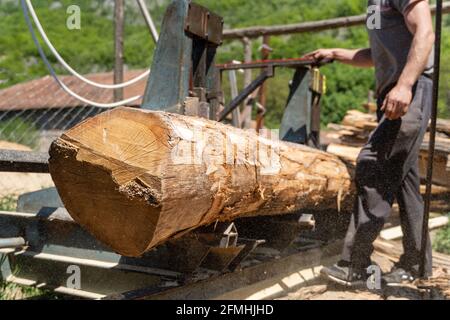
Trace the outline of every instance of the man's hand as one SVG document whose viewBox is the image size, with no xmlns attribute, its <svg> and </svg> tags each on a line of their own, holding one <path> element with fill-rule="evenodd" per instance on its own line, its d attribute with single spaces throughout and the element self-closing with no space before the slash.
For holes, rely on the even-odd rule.
<svg viewBox="0 0 450 320">
<path fill-rule="evenodd" d="M 335 59 L 334 50 L 335 49 L 319 49 L 304 55 L 304 57 L 302 58 L 308 59 L 312 59 L 316 61 L 317 62 L 319 62 L 325 59 L 329 59 L 331 60 Z"/>
<path fill-rule="evenodd" d="M 412 101 L 413 95 L 412 91 L 412 87 L 404 85 L 398 85 L 389 92 L 384 101 L 381 109 L 385 114 L 386 118 L 390 120 L 396 120 L 404 116 L 407 112 Z"/>
<path fill-rule="evenodd" d="M 328 49 L 319 49 L 315 51 L 309 53 L 304 56 L 304 58 L 313 60 L 316 62 L 320 62 L 325 59 L 334 60 L 346 64 L 358 67 L 372 67 L 373 63 L 371 55 L 371 51 L 369 48 L 361 49 L 353 49 L 333 48 Z"/>
</svg>

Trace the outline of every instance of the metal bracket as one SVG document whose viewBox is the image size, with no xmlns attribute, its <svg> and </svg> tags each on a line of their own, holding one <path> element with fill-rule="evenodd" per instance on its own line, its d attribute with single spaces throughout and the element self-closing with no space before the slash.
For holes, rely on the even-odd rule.
<svg viewBox="0 0 450 320">
<path fill-rule="evenodd" d="M 222 112 L 219 117 L 218 121 L 222 121 L 236 108 L 242 103 L 243 103 L 245 99 L 257 89 L 268 79 L 274 76 L 274 66 L 268 66 L 264 71 L 233 100 L 230 103 Z"/>
<path fill-rule="evenodd" d="M 213 13 L 206 8 L 200 5 L 194 3 L 190 3 L 189 5 L 185 28 L 186 31 L 207 41 L 217 46 L 222 45 L 223 25 L 223 18 L 218 15 Z"/>
<path fill-rule="evenodd" d="M 7 150 L 0 150 L 0 172 L 20 172 L 47 173 L 49 172 L 48 163 L 48 153 L 38 153 L 25 151 Z"/>
<path fill-rule="evenodd" d="M 316 93 L 321 95 L 325 94 L 327 89 L 326 82 L 326 76 L 321 74 L 319 68 L 315 67 L 311 70 L 312 75 L 310 87 L 311 90 Z"/>
<path fill-rule="evenodd" d="M 150 74 L 142 106 L 143 109 L 155 110 L 206 117 L 212 119 L 216 119 L 216 111 L 219 106 L 218 96 L 217 92 L 220 91 L 220 84 L 214 61 L 217 48 L 222 43 L 223 20 L 220 16 L 199 5 L 193 3 L 189 0 L 174 0 L 167 9 L 161 30 L 160 40 L 155 51 Z M 198 97 L 200 102 L 193 110 L 191 104 L 185 108 L 185 103 L 189 97 Z M 214 92 L 212 99 L 208 97 Z"/>
</svg>

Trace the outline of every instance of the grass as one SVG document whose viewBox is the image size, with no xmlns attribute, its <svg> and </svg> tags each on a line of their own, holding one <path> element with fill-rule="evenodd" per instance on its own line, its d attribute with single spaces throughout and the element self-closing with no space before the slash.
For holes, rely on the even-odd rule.
<svg viewBox="0 0 450 320">
<path fill-rule="evenodd" d="M 447 227 L 440 230 L 438 232 L 435 238 L 433 245 L 434 250 L 438 252 L 446 254 L 450 254 L 450 225 L 447 225 Z"/>
<path fill-rule="evenodd" d="M 36 299 L 54 299 L 54 294 L 49 291 L 40 289 L 39 288 L 31 287 L 20 286 L 16 284 L 12 283 L 7 283 L 3 281 L 0 281 L 0 300 L 13 300 Z"/>
<path fill-rule="evenodd" d="M 2 198 L 0 198 L 0 210 L 3 211 L 15 211 L 17 206 L 17 201 L 18 197 L 14 195 L 9 195 Z"/>
</svg>

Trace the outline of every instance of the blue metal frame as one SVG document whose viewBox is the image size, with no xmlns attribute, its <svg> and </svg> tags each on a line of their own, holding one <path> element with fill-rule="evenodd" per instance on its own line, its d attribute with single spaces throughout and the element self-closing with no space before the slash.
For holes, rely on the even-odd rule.
<svg viewBox="0 0 450 320">
<path fill-rule="evenodd" d="M 185 33 L 185 22 L 188 14 L 188 10 L 190 1 L 186 0 L 175 0 L 168 8 L 162 24 L 161 32 L 157 47 L 154 54 L 150 77 L 145 92 L 142 107 L 144 109 L 163 111 L 168 111 L 176 113 L 184 113 L 183 104 L 186 98 L 189 94 L 189 84 L 192 66 L 192 56 L 193 40 Z"/>
</svg>

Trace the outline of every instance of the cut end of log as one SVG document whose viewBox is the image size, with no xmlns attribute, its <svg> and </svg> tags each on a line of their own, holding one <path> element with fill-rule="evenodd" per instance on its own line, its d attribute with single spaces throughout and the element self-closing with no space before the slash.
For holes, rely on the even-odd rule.
<svg viewBox="0 0 450 320">
<path fill-rule="evenodd" d="M 152 116 L 145 117 L 146 124 L 138 114 L 117 109 L 118 117 L 111 117 L 106 113 L 88 121 L 66 133 L 50 147 L 50 171 L 64 203 L 73 218 L 96 236 L 101 241 L 108 244 L 117 251 L 126 256 L 138 256 L 145 252 L 148 246 L 156 241 L 154 234 L 161 209 L 161 181 L 158 177 L 160 169 L 157 160 L 168 148 L 161 138 L 166 132 L 159 122 L 152 127 Z"/>
<path fill-rule="evenodd" d="M 82 123 L 68 131 L 51 146 L 49 164 L 51 174 L 63 202 L 73 219 L 94 235 L 99 240 L 124 256 L 139 256 L 154 247 L 193 229 L 219 221 L 227 221 L 242 217 L 293 213 L 303 209 L 336 209 L 339 201 L 346 200 L 350 192 L 351 179 L 346 167 L 337 157 L 303 146 L 266 139 L 250 132 L 234 128 L 209 120 L 159 112 L 128 108 L 118 108 L 101 114 Z"/>
</svg>

